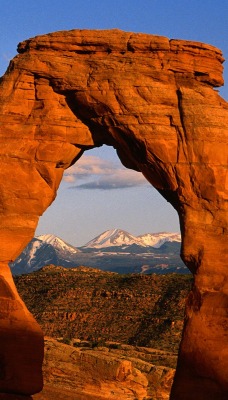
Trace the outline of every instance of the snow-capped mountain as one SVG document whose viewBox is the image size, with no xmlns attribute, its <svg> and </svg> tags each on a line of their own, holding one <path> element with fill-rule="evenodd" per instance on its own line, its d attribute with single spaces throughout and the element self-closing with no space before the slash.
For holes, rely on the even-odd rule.
<svg viewBox="0 0 228 400">
<path fill-rule="evenodd" d="M 165 232 L 157 233 L 149 233 L 142 235 L 138 236 L 134 236 L 126 231 L 119 229 L 109 230 L 104 232 L 93 239 L 83 246 L 83 248 L 92 248 L 97 249 L 121 246 L 126 246 L 137 245 L 142 247 L 146 247 L 148 246 L 156 248 L 160 248 L 165 242 L 181 242 L 181 235 L 177 233 L 169 233 Z"/>
<path fill-rule="evenodd" d="M 110 247 L 123 246 L 127 246 L 135 244 L 145 247 L 146 246 L 141 240 L 127 232 L 123 230 L 119 229 L 112 229 L 114 230 L 109 230 L 104 232 L 93 239 L 83 246 L 83 248 L 94 248 L 98 249 Z"/>
<path fill-rule="evenodd" d="M 10 264 L 11 269 L 14 274 L 26 273 L 38 270 L 39 269 L 48 264 L 57 262 L 57 256 L 54 247 L 37 238 L 33 238 L 29 243 L 20 255 L 14 262 Z"/>
<path fill-rule="evenodd" d="M 37 239 L 48 244 L 52 245 L 56 250 L 56 251 L 65 252 L 69 252 L 73 254 L 77 253 L 80 251 L 75 247 L 73 246 L 68 244 L 64 241 L 58 237 L 54 235 L 50 234 L 45 234 L 47 235 L 41 235 L 37 237 Z"/>
<path fill-rule="evenodd" d="M 81 251 L 80 250 L 68 244 L 61 239 L 53 235 L 42 235 L 35 238 L 31 240 L 27 246 L 17 259 L 10 265 L 13 274 L 18 274 L 31 272 L 39 269 L 46 265 L 53 264 L 67 267 L 71 267 L 75 265 L 74 260 L 74 256 Z"/>
<path fill-rule="evenodd" d="M 82 247 L 77 248 L 67 243 L 61 239 L 53 235 L 48 234 L 33 238 L 18 258 L 10 265 L 13 274 L 17 275 L 32 272 L 51 264 L 70 268 L 80 266 L 86 266 L 114 272 L 125 273 L 162 273 L 175 272 L 186 273 L 187 269 L 180 258 L 180 235 L 172 233 L 149 233 L 139 236 L 134 236 L 124 230 L 118 229 L 113 229 L 102 233 Z"/>
<path fill-rule="evenodd" d="M 165 232 L 161 232 L 159 233 L 149 233 L 142 235 L 138 236 L 137 238 L 141 240 L 146 246 L 151 246 L 155 248 L 160 248 L 164 243 L 169 242 L 181 242 L 181 235 L 178 233 L 171 233 Z"/>
</svg>

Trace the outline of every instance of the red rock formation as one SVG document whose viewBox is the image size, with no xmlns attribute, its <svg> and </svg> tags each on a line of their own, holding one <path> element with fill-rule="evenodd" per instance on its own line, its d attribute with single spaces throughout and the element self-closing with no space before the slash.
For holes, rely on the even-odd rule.
<svg viewBox="0 0 228 400">
<path fill-rule="evenodd" d="M 168 400 L 169 394 L 175 370 L 167 367 L 154 365 L 149 361 L 142 360 L 143 349 L 141 348 L 142 353 L 134 351 L 134 347 L 128 346 L 128 350 L 110 349 L 106 347 L 90 348 L 78 348 L 57 342 L 56 340 L 50 338 L 46 338 L 45 343 L 45 356 L 43 369 L 45 385 L 43 391 L 39 394 L 34 395 L 34 400 L 49 400 L 49 399 L 62 400 L 147 400 L 151 399 L 156 400 Z"/>
<path fill-rule="evenodd" d="M 228 393 L 227 301 L 226 234 L 225 186 L 227 155 L 225 148 L 227 141 L 228 105 L 213 88 L 223 84 L 222 71 L 223 56 L 219 50 L 209 45 L 141 34 L 135 34 L 118 31 L 88 31 L 75 30 L 67 32 L 59 32 L 34 38 L 21 43 L 18 48 L 19 55 L 15 57 L 1 81 L 0 92 L 1 148 L 1 173 L 0 180 L 1 202 L 1 250 L 0 259 L 4 265 L 17 256 L 32 237 L 39 217 L 53 201 L 64 170 L 78 159 L 86 149 L 103 144 L 115 146 L 122 163 L 127 167 L 141 171 L 150 182 L 175 208 L 179 214 L 183 240 L 182 247 L 182 258 L 195 276 L 195 282 L 187 302 L 185 326 L 176 376 L 171 396 L 175 400 L 225 399 Z M 37 381 L 33 379 L 34 387 L 22 386 L 28 372 L 23 358 L 24 344 L 15 344 L 14 349 L 7 353 L 2 347 L 3 364 L 11 367 L 13 351 L 18 371 L 13 378 L 1 375 L 0 388 L 25 393 L 32 393 L 38 389 Z M 24 327 L 27 323 L 30 339 L 26 342 L 32 344 L 32 335 L 37 328 L 24 308 L 17 320 Z M 8 322 L 9 334 L 5 332 L 3 318 L 0 334 L 2 343 L 12 335 L 22 337 Z M 2 283 L 6 281 L 16 297 L 9 277 L 2 272 Z M 14 308 L 7 307 L 6 317 L 14 321 Z M 37 329 L 33 344 L 40 343 L 40 333 Z M 8 302 L 11 295 L 3 293 L 2 299 Z M 34 364 L 38 365 L 40 361 L 35 357 Z"/>
</svg>

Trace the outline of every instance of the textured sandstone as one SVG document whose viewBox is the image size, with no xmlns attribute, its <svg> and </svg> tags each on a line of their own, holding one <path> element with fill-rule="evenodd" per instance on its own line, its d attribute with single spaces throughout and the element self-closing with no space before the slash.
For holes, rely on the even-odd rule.
<svg viewBox="0 0 228 400">
<path fill-rule="evenodd" d="M 74 399 L 81 400 L 145 400 L 153 398 L 153 400 L 168 400 L 171 385 L 174 373 L 173 369 L 160 366 L 156 366 L 149 362 L 144 361 L 124 355 L 118 350 L 111 351 L 107 348 L 98 348 L 93 350 L 86 348 L 79 348 L 59 343 L 55 339 L 46 338 L 45 343 L 45 357 L 43 369 L 45 382 L 44 389 L 40 394 L 33 396 L 34 400 L 47 400 L 51 399 L 60 400 L 70 400 Z"/>
<path fill-rule="evenodd" d="M 227 240 L 227 190 L 225 186 L 227 161 L 228 105 L 213 88 L 223 85 L 222 70 L 223 57 L 219 50 L 209 45 L 141 34 L 135 34 L 118 31 L 88 31 L 74 30 L 67 32 L 59 32 L 34 38 L 20 44 L 18 48 L 19 54 L 11 63 L 0 84 L 0 164 L 1 220 L 0 231 L 1 247 L 0 260 L 4 265 L 16 257 L 32 237 L 39 217 L 53 201 L 64 170 L 78 159 L 86 149 L 104 144 L 114 146 L 123 164 L 127 167 L 139 170 L 176 209 L 179 215 L 182 234 L 182 259 L 195 275 L 195 282 L 187 302 L 185 326 L 171 399 L 225 399 L 228 393 L 227 297 L 228 293 L 226 252 Z M 33 380 L 34 387 L 24 386 L 21 374 L 27 375 L 26 361 L 22 360 L 21 351 L 24 347 L 19 344 L 14 349 L 14 363 L 18 365 L 18 374 L 6 379 L 1 373 L 0 390 L 5 390 L 5 385 L 18 393 L 34 393 L 40 384 Z M 42 339 L 33 319 L 23 308 L 17 320 L 23 327 L 27 325 L 30 338 L 27 342 L 36 346 Z M 4 330 L 6 314 L 1 323 L 1 344 L 12 335 L 21 336 L 16 326 L 11 328 L 10 320 L 14 320 L 14 308 L 7 305 L 9 326 L 9 334 Z M 4 365 L 10 365 L 13 351 L 7 352 L 0 346 Z M 16 296 L 9 276 L 2 275 Z M 8 304 L 10 294 L 4 292 L 1 299 Z M 36 357 L 32 360 L 38 366 L 40 361 Z"/>
</svg>

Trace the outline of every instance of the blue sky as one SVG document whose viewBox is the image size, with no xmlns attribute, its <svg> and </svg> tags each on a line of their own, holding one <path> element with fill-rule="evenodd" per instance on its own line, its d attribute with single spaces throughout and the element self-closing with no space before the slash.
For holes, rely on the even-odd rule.
<svg viewBox="0 0 228 400">
<path fill-rule="evenodd" d="M 142 32 L 176 38 L 199 41 L 209 43 L 222 49 L 224 56 L 228 61 L 228 2 L 221 0 L 193 0 L 189 1 L 183 0 L 112 0 L 61 0 L 15 0 L 11 2 L 7 0 L 1 0 L 0 29 L 0 76 L 4 73 L 10 60 L 15 55 L 18 42 L 37 35 L 59 30 L 64 30 L 80 28 L 95 29 L 106 29 L 117 28 L 127 31 Z M 171 207 L 140 175 L 129 170 L 125 170 L 118 160 L 113 149 L 105 146 L 85 153 L 78 166 L 76 175 L 74 167 L 66 172 L 64 179 L 59 189 L 57 198 L 53 204 L 40 219 L 36 234 L 52 233 L 75 245 L 82 245 L 100 233 L 108 229 L 117 228 L 125 229 L 131 233 L 137 235 L 148 232 L 171 231 L 179 231 L 179 223 L 176 213 Z M 225 86 L 220 89 L 220 94 L 228 100 L 228 67 L 225 62 L 224 67 Z"/>
</svg>

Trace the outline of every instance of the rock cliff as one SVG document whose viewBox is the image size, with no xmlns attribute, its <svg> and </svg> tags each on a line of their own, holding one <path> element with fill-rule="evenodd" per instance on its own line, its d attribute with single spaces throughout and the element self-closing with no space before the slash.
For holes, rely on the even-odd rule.
<svg viewBox="0 0 228 400">
<path fill-rule="evenodd" d="M 12 60 L 6 73 L 0 83 L 0 163 L 1 223 L 0 227 L 1 249 L 0 255 L 1 265 L 1 322 L 0 326 L 1 358 L 0 391 L 31 394 L 41 389 L 42 335 L 37 325 L 20 300 L 9 274 L 7 264 L 15 258 L 32 238 L 39 217 L 53 201 L 64 170 L 78 160 L 86 149 L 104 144 L 113 146 L 126 167 L 141 171 L 151 184 L 172 204 L 179 214 L 182 237 L 182 258 L 194 275 L 194 286 L 189 295 L 186 308 L 186 317 L 177 370 L 170 399 L 178 400 L 225 399 L 228 393 L 227 295 L 228 291 L 226 260 L 227 226 L 225 203 L 227 194 L 225 186 L 227 159 L 228 105 L 214 88 L 223 85 L 222 70 L 223 57 L 220 50 L 208 45 L 189 41 L 171 40 L 164 37 L 123 32 L 118 30 L 106 31 L 73 30 L 36 37 L 19 44 L 18 49 L 19 55 Z M 29 347 L 34 349 L 33 358 L 29 354 Z"/>
</svg>

